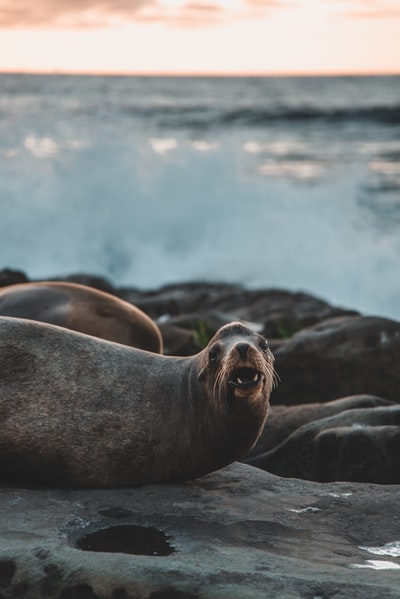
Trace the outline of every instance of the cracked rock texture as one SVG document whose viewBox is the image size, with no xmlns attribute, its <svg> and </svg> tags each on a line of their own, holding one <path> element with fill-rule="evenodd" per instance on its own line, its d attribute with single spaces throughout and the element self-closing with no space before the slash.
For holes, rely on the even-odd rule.
<svg viewBox="0 0 400 599">
<path fill-rule="evenodd" d="M 398 500 L 399 486 L 346 483 L 319 483 L 278 477 L 247 465 L 236 463 L 222 470 L 188 483 L 145 486 L 133 489 L 103 490 L 64 490 L 3 486 L 0 493 L 0 598 L 5 599 L 97 599 L 298 599 L 335 598 L 390 599 L 400 597 L 400 510 Z M 82 550 L 77 547 L 82 538 L 99 531 L 130 526 L 160 531 L 173 552 L 168 555 L 135 555 L 117 552 Z"/>
</svg>

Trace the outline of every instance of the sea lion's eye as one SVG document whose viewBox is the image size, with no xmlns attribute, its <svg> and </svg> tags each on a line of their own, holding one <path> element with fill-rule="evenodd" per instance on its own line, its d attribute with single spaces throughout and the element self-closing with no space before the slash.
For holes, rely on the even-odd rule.
<svg viewBox="0 0 400 599">
<path fill-rule="evenodd" d="M 264 339 L 260 341 L 259 346 L 262 351 L 267 351 L 269 347 L 268 344 L 268 342 Z"/>
<path fill-rule="evenodd" d="M 220 349 L 218 346 L 214 346 L 210 348 L 209 353 L 209 358 L 211 362 L 215 362 L 218 357 L 220 353 Z"/>
</svg>

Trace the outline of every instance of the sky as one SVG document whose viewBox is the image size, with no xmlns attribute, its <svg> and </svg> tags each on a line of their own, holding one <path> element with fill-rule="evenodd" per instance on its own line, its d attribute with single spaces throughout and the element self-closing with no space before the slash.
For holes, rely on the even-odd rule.
<svg viewBox="0 0 400 599">
<path fill-rule="evenodd" d="M 0 0 L 0 71 L 13 72 L 88 73 L 251 75 L 308 74 L 376 74 L 400 73 L 400 0 L 35 0 Z"/>
</svg>

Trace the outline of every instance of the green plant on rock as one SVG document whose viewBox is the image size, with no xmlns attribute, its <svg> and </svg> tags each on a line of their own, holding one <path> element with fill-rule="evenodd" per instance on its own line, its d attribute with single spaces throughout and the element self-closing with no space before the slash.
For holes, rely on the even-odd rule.
<svg viewBox="0 0 400 599">
<path fill-rule="evenodd" d="M 302 329 L 302 325 L 298 321 L 292 320 L 287 320 L 281 321 L 276 325 L 276 331 L 279 338 L 286 339 L 290 338 L 300 330 Z"/>
<path fill-rule="evenodd" d="M 196 341 L 202 349 L 206 347 L 213 335 L 213 331 L 208 322 L 202 319 L 198 319 L 195 325 L 193 332 L 194 337 Z"/>
</svg>

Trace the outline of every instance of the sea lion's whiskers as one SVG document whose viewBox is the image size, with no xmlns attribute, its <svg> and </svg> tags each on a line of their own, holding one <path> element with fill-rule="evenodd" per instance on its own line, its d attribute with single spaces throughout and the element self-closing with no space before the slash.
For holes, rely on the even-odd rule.
<svg viewBox="0 0 400 599">
<path fill-rule="evenodd" d="M 226 381 L 227 371 L 226 364 L 224 361 L 217 374 L 213 387 L 213 394 L 218 398 L 218 402 L 220 406 L 226 408 L 227 400 L 226 396 L 227 394 L 227 388 Z"/>
<path fill-rule="evenodd" d="M 272 388 L 276 388 L 281 380 L 279 376 L 272 363 L 268 362 L 265 363 L 266 371 L 271 380 L 272 384 Z"/>
</svg>

